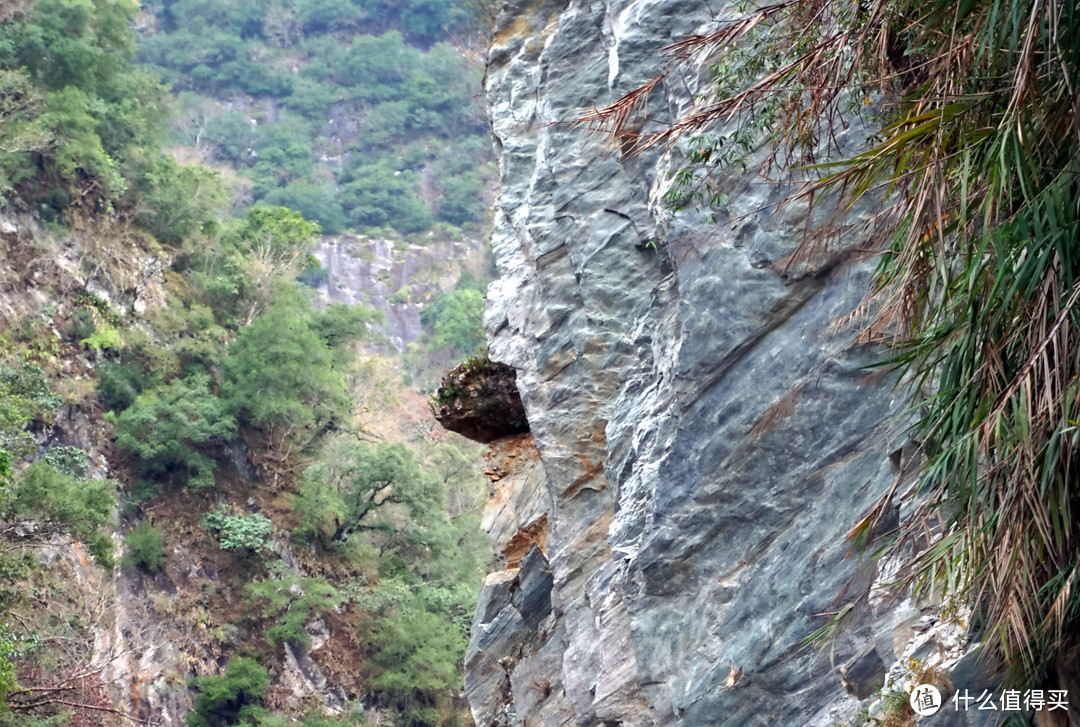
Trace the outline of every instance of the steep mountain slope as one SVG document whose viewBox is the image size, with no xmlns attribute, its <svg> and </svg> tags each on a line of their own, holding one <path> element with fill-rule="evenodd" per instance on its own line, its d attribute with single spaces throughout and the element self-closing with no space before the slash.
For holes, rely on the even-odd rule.
<svg viewBox="0 0 1080 727">
<path fill-rule="evenodd" d="M 323 242 L 318 224 L 283 206 L 255 206 L 228 217 L 229 177 L 199 164 L 183 165 L 161 145 L 172 98 L 153 76 L 133 65 L 135 2 L 44 0 L 5 5 L 0 12 L 0 318 L 0 724 L 13 727 L 93 726 L 131 723 L 194 727 L 226 725 L 325 727 L 386 719 L 413 725 L 459 723 L 464 717 L 459 670 L 481 572 L 490 558 L 476 527 L 484 491 L 477 450 L 438 431 L 419 392 L 445 357 L 467 355 L 478 345 L 482 279 L 488 267 L 483 245 L 447 228 L 407 239 L 384 229 L 377 240 L 353 236 Z M 399 315 L 380 333 L 381 314 L 367 302 Z"/>
</svg>

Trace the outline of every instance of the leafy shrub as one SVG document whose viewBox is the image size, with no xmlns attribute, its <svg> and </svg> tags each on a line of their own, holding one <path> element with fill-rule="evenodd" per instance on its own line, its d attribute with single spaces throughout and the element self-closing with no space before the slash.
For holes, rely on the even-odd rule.
<svg viewBox="0 0 1080 727">
<path fill-rule="evenodd" d="M 84 543 L 88 552 L 105 568 L 113 567 L 113 548 L 111 539 L 103 530 L 110 520 L 115 502 L 115 484 L 109 480 L 89 480 L 72 477 L 59 471 L 47 461 L 39 460 L 28 467 L 4 494 L 1 513 L 4 518 L 21 517 L 36 521 L 41 529 L 71 532 L 72 536 Z"/>
<path fill-rule="evenodd" d="M 60 473 L 78 479 L 82 479 L 86 477 L 89 471 L 90 461 L 89 455 L 82 449 L 72 446 L 57 446 L 49 449 L 43 454 L 42 459 L 50 464 Z"/>
<path fill-rule="evenodd" d="M 92 335 L 95 329 L 95 323 L 93 313 L 85 308 L 77 308 L 72 313 L 64 325 L 64 335 L 66 339 L 73 341 L 80 341 Z"/>
<path fill-rule="evenodd" d="M 249 553 L 257 553 L 270 547 L 270 537 L 272 533 L 272 522 L 261 514 L 242 515 L 236 514 L 224 505 L 204 515 L 202 523 L 209 531 L 217 535 L 220 547 L 224 550 L 233 551 L 245 551 Z"/>
<path fill-rule="evenodd" d="M 134 364 L 122 364 L 107 360 L 104 360 L 95 367 L 96 379 L 96 389 L 99 398 L 108 409 L 114 411 L 122 411 L 132 405 L 145 386 L 145 378 L 140 367 Z"/>
<path fill-rule="evenodd" d="M 123 567 L 129 569 L 140 567 L 152 573 L 160 570 L 165 561 L 165 556 L 161 532 L 151 524 L 144 521 L 127 533 L 124 538 L 124 555 L 122 561 Z"/>
<path fill-rule="evenodd" d="M 80 344 L 96 351 L 116 351 L 123 347 L 123 340 L 120 331 L 108 323 L 102 323 L 87 337 L 80 340 Z"/>
<path fill-rule="evenodd" d="M 265 630 L 264 636 L 272 647 L 286 640 L 306 646 L 310 644 L 310 637 L 305 628 L 307 623 L 317 615 L 333 610 L 341 604 L 343 598 L 334 587 L 321 578 L 307 578 L 298 576 L 280 561 L 272 569 L 274 576 L 268 579 L 246 585 L 245 592 L 249 605 L 259 607 L 263 618 L 276 619 L 276 623 Z"/>
<path fill-rule="evenodd" d="M 30 364 L 23 363 L 17 365 L 0 367 L 0 427 L 0 431 L 11 428 L 21 428 L 25 423 L 36 419 L 47 422 L 51 421 L 53 415 L 63 402 L 61 398 L 50 390 L 41 369 Z"/>
<path fill-rule="evenodd" d="M 194 678 L 191 683 L 199 692 L 192 710 L 185 718 L 185 727 L 233 727 L 237 725 L 256 725 L 263 711 L 261 705 L 270 682 L 268 672 L 254 660 L 246 657 L 233 657 L 228 663 L 223 674 Z"/>
<path fill-rule="evenodd" d="M 143 475 L 162 477 L 175 472 L 181 474 L 191 489 L 205 489 L 213 486 L 214 461 L 198 449 L 214 438 L 227 438 L 235 432 L 235 423 L 225 412 L 221 401 L 210 392 L 208 375 L 193 373 L 155 392 L 141 394 L 134 404 L 119 416 L 117 445 L 138 455 Z"/>
<path fill-rule="evenodd" d="M 142 503 L 150 501 L 161 495 L 162 485 L 151 480 L 139 479 L 124 493 L 121 513 L 123 517 L 130 517 L 137 512 Z"/>
</svg>

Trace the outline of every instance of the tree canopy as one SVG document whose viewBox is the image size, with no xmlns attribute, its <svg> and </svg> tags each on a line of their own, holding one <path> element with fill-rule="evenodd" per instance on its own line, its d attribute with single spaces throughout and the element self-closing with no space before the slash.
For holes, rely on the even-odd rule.
<svg viewBox="0 0 1080 727">
<path fill-rule="evenodd" d="M 296 511 L 301 515 L 300 530 L 301 534 L 318 536 L 327 541 L 340 541 L 361 529 L 382 530 L 394 528 L 385 518 L 390 515 L 388 506 L 394 504 L 405 506 L 411 518 L 422 521 L 430 511 L 440 506 L 440 489 L 427 473 L 422 472 L 413 452 L 401 444 L 383 444 L 376 447 L 357 442 L 343 444 L 324 461 L 309 467 L 299 485 L 295 506 Z"/>
</svg>

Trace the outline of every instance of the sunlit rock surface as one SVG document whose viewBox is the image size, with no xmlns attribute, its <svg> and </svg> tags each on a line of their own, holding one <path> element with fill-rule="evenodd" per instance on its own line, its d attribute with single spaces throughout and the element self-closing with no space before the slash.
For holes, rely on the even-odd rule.
<svg viewBox="0 0 1080 727">
<path fill-rule="evenodd" d="M 894 602 L 868 597 L 877 569 L 850 554 L 845 535 L 903 467 L 904 426 L 895 417 L 907 403 L 864 367 L 880 359 L 882 351 L 856 343 L 855 331 L 840 323 L 865 297 L 874 261 L 824 256 L 788 268 L 805 222 L 804 209 L 769 212 L 783 191 L 739 171 L 718 181 L 730 204 L 706 225 L 697 211 L 670 215 L 660 203 L 671 171 L 682 163 L 679 151 L 625 158 L 617 145 L 566 122 L 593 108 L 603 107 L 655 74 L 663 45 L 706 28 L 717 6 L 691 0 L 507 0 L 495 34 L 485 83 L 502 178 L 493 245 L 500 277 L 488 290 L 486 321 L 492 359 L 513 365 L 538 456 L 506 461 L 495 443 L 494 496 L 485 524 L 508 569 L 488 576 L 466 661 L 467 691 L 477 725 L 832 725 L 900 656 L 893 642 L 921 613 L 897 615 Z M 694 75 L 666 80 L 649 100 L 645 130 L 670 120 L 687 107 L 698 82 Z M 800 648 L 800 641 L 841 610 L 847 613 L 831 645 L 822 650 Z M 518 602 L 547 603 L 535 591 L 549 582 L 551 607 L 524 608 Z M 544 532 L 533 549 L 528 528 Z M 516 561 L 506 547 L 517 538 Z"/>
</svg>

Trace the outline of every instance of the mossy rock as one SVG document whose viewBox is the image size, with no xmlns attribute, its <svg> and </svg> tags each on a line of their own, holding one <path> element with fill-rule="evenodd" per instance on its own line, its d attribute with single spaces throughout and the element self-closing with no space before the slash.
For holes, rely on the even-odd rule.
<svg viewBox="0 0 1080 727">
<path fill-rule="evenodd" d="M 479 442 L 486 443 L 502 437 L 529 431 L 529 427 L 516 385 L 516 371 L 508 365 L 491 361 L 485 356 L 468 360 L 452 370 L 443 378 L 439 388 L 432 400 L 432 407 L 437 420 L 444 428 Z"/>
</svg>

